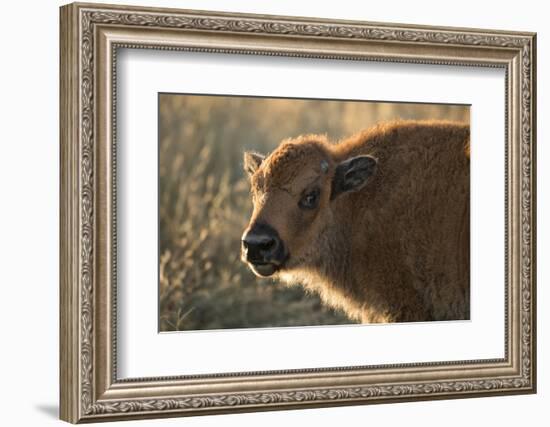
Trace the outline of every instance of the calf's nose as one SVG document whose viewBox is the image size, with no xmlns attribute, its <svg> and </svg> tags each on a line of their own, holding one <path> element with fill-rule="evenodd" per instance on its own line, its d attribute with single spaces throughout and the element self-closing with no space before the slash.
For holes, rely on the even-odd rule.
<svg viewBox="0 0 550 427">
<path fill-rule="evenodd" d="M 244 252 L 245 252 L 246 260 L 252 263 L 262 263 L 274 261 L 274 258 L 281 244 L 280 240 L 276 232 L 269 227 L 264 225 L 251 228 L 248 232 L 245 233 L 242 239 L 242 244 Z"/>
</svg>

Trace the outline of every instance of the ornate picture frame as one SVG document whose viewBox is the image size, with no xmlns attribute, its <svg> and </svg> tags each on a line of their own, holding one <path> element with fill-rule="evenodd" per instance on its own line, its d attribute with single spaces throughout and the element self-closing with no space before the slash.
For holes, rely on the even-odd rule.
<svg viewBox="0 0 550 427">
<path fill-rule="evenodd" d="M 60 418 L 71 423 L 267 410 L 529 393 L 536 392 L 536 172 L 535 167 L 536 145 L 536 34 L 529 33 L 328 20 L 75 3 L 61 7 L 60 68 L 61 205 L 60 234 Z M 192 376 L 119 379 L 117 375 L 116 294 L 117 262 L 116 209 L 116 61 L 119 48 L 313 58 L 502 68 L 505 72 L 506 136 L 506 188 L 505 237 L 506 245 L 504 358 L 492 359 L 371 366 L 299 369 L 286 371 L 224 373 Z"/>
</svg>

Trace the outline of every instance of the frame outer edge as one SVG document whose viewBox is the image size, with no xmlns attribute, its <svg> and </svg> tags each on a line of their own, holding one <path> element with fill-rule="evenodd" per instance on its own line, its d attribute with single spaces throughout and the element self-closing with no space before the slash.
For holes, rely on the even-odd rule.
<svg viewBox="0 0 550 427">
<path fill-rule="evenodd" d="M 59 418 L 70 423 L 79 422 L 79 361 L 80 357 L 79 346 L 79 285 L 78 274 L 79 268 L 78 209 L 78 167 L 79 163 L 78 146 L 78 123 L 79 119 L 78 108 L 78 28 L 77 9 L 73 4 L 59 7 L 60 35 L 59 41 L 60 55 L 59 70 L 60 74 L 59 87 L 60 116 L 59 120 L 60 148 L 60 233 L 59 237 L 60 253 L 60 291 L 59 298 L 60 304 L 59 347 L 60 373 L 60 395 Z"/>
<path fill-rule="evenodd" d="M 537 181 L 537 102 L 537 33 L 533 33 L 530 40 L 531 50 L 531 67 L 530 84 L 531 99 L 530 110 L 531 120 L 530 124 L 531 130 L 531 198 L 530 202 L 531 212 L 531 226 L 532 230 L 531 245 L 531 326 L 531 382 L 532 392 L 536 394 L 538 381 L 537 374 L 537 271 Z"/>
<path fill-rule="evenodd" d="M 176 14 L 185 13 L 191 15 L 213 18 L 250 18 L 268 21 L 277 20 L 307 24 L 338 24 L 344 26 L 365 25 L 390 28 L 405 28 L 409 30 L 430 30 L 435 31 L 444 29 L 450 31 L 467 32 L 481 34 L 527 37 L 533 37 L 537 32 L 499 29 L 491 28 L 483 28 L 456 26 L 444 27 L 446 26 L 414 24 L 390 21 L 370 21 L 351 19 L 338 19 L 317 17 L 310 15 L 302 15 L 300 16 L 244 12 L 214 10 L 202 9 L 191 9 L 179 7 L 148 6 L 123 4 L 117 4 L 98 2 L 99 3 L 85 1 L 83 2 L 78 1 L 71 4 L 83 9 L 92 9 L 108 11 L 118 11 L 123 10 L 129 13 Z"/>
</svg>

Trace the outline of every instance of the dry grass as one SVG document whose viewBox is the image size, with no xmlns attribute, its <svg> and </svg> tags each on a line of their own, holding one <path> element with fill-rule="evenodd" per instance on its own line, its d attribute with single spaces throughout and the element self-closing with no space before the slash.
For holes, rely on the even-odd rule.
<svg viewBox="0 0 550 427">
<path fill-rule="evenodd" d="M 301 287 L 285 287 L 273 281 L 257 279 L 239 259 L 240 237 L 251 211 L 247 182 L 242 172 L 242 152 L 250 148 L 265 153 L 273 149 L 281 139 L 303 133 L 326 133 L 331 139 L 338 139 L 380 121 L 398 118 L 440 118 L 469 121 L 469 107 L 408 104 L 288 100 L 178 95 L 166 95 L 159 97 L 160 119 L 160 208 L 160 331 L 339 324 L 351 323 L 343 314 L 324 307 L 317 296 L 305 294 Z"/>
</svg>

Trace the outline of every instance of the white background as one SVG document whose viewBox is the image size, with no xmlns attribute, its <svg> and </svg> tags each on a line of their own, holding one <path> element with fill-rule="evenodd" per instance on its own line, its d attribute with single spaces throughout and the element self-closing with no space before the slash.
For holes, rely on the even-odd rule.
<svg viewBox="0 0 550 427">
<path fill-rule="evenodd" d="M 256 371 L 459 360 L 504 358 L 504 127 L 504 69 L 338 61 L 321 61 L 313 59 L 247 56 L 232 57 L 199 53 L 124 49 L 118 55 L 117 128 L 118 160 L 118 236 L 119 257 L 117 261 L 118 335 L 119 378 L 167 376 L 223 372 Z M 345 325 L 316 328 L 311 327 L 201 331 L 158 334 L 157 277 L 158 208 L 157 177 L 158 93 L 169 91 L 184 93 L 203 93 L 387 100 L 471 104 L 472 178 L 471 209 L 472 260 L 471 271 L 471 321 L 435 322 L 383 325 Z M 218 356 L 204 348 L 224 348 L 223 358 Z"/>
<path fill-rule="evenodd" d="M 1 87 L 0 199 L 2 203 L 0 211 L 0 311 L 2 330 L 2 348 L 0 352 L 1 416 L 3 425 L 57 425 L 58 379 L 58 117 L 58 1 L 26 1 L 3 5 Z M 549 279 L 550 269 L 544 261 L 549 255 L 548 223 L 542 220 L 550 215 L 550 199 L 547 188 L 550 175 L 540 166 L 550 164 L 550 152 L 544 142 L 549 139 L 549 127 L 539 118 L 538 231 L 539 259 L 538 282 L 539 319 L 538 323 L 539 391 L 537 395 L 500 397 L 370 406 L 258 413 L 170 420 L 130 422 L 123 425 L 176 425 L 199 426 L 230 425 L 332 425 L 346 423 L 397 425 L 402 422 L 415 426 L 514 425 L 547 425 L 548 416 L 550 376 L 547 367 L 550 351 L 550 338 L 546 335 L 550 317 L 547 305 L 550 296 L 545 285 Z M 543 10 L 544 3 L 535 1 L 509 2 L 503 1 L 487 3 L 472 1 L 448 4 L 442 2 L 414 1 L 360 2 L 349 0 L 334 2 L 313 2 L 286 0 L 259 2 L 231 0 L 160 1 L 156 2 L 134 0 L 135 4 L 336 18 L 538 31 L 538 117 L 549 117 L 548 84 L 544 77 L 550 74 L 548 13 Z"/>
</svg>

